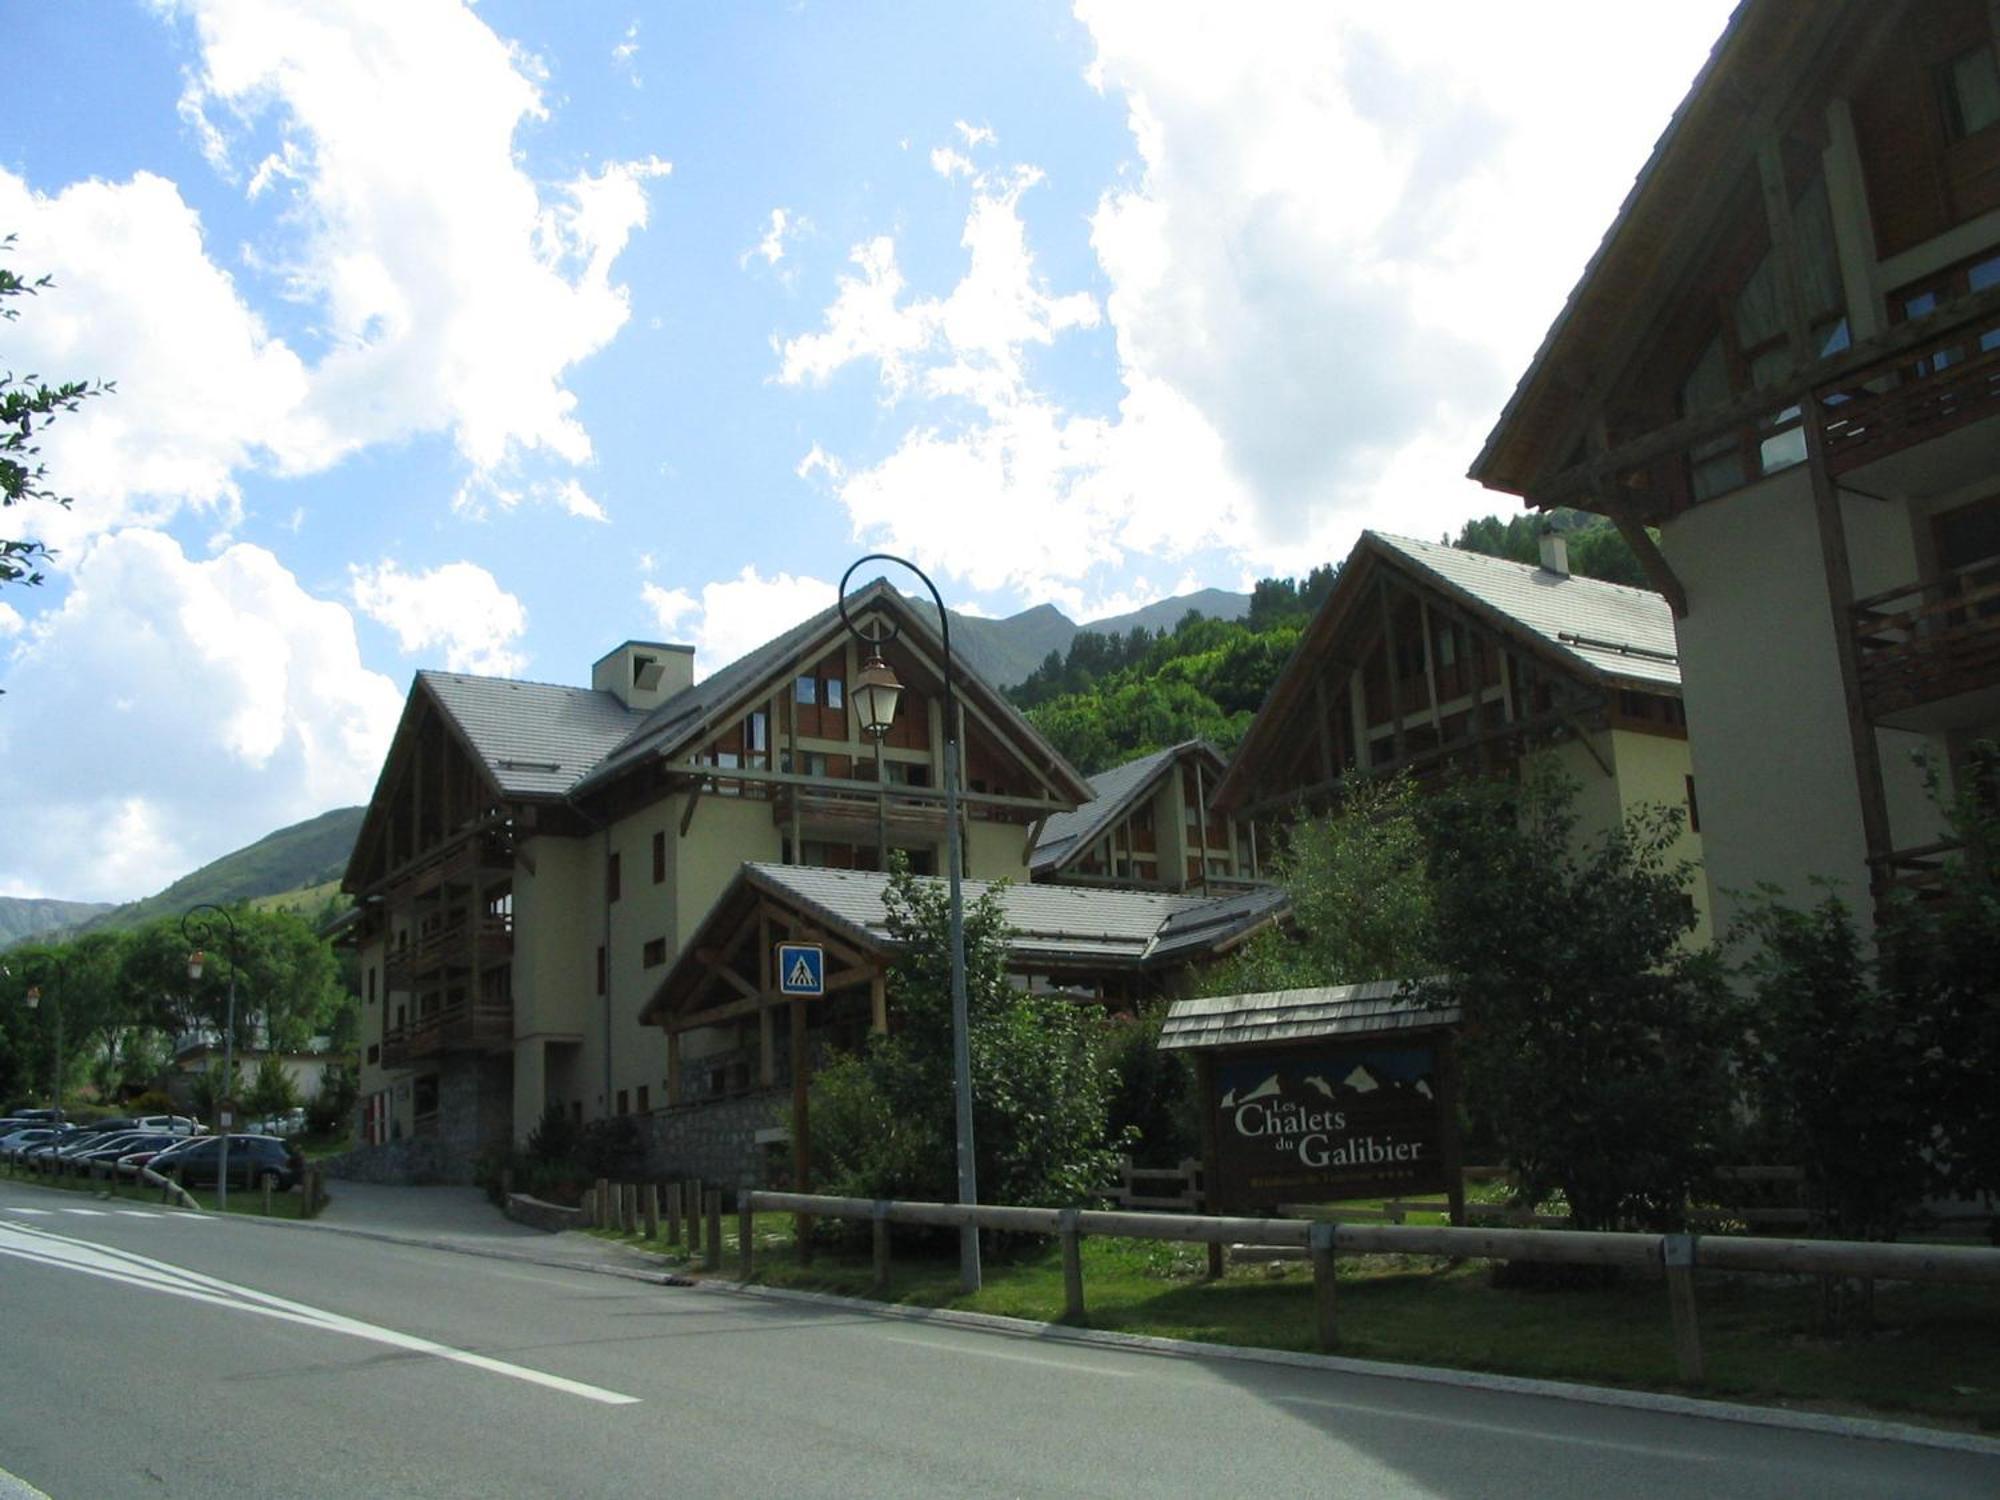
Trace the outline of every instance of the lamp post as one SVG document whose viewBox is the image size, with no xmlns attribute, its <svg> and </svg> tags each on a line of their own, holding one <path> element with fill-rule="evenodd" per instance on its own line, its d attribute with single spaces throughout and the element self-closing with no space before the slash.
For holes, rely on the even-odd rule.
<svg viewBox="0 0 2000 1500">
<path fill-rule="evenodd" d="M 958 1203 L 969 1207 L 977 1204 L 962 903 L 958 775 L 957 710 L 948 613 L 934 584 L 923 571 L 902 557 L 877 552 L 858 559 L 842 574 L 837 601 L 843 625 L 871 652 L 854 682 L 852 694 L 864 730 L 876 736 L 879 745 L 891 726 L 903 686 L 880 655 L 885 639 L 865 637 L 847 612 L 847 585 L 857 569 L 874 560 L 893 563 L 916 575 L 930 593 L 937 607 L 943 650 L 945 760 L 944 779 L 948 833 L 949 935 L 955 1093 Z M 978 1228 L 970 1222 L 961 1227 L 961 1284 L 966 1293 L 978 1291 L 982 1282 Z"/>
<path fill-rule="evenodd" d="M 53 1009 L 55 1020 L 55 1051 L 51 1098 L 56 1118 L 59 1122 L 65 1119 L 62 1097 L 63 1085 L 63 1001 L 66 989 L 66 965 L 61 958 L 51 955 L 48 960 L 57 973 Z M 31 985 L 25 990 L 24 1001 L 29 1010 L 38 1009 L 42 996 L 40 985 Z"/>
<path fill-rule="evenodd" d="M 206 912 L 220 918 L 226 926 L 229 964 L 224 1040 L 225 1046 L 224 1093 L 217 1109 L 219 1134 L 217 1191 L 219 1209 L 226 1212 L 228 1199 L 228 1147 L 236 1087 L 233 1054 L 236 973 L 238 966 L 238 933 L 233 917 L 226 909 L 212 903 L 201 903 L 189 909 L 180 920 L 181 931 L 191 950 L 187 967 L 190 981 L 200 981 L 205 961 L 204 948 L 213 933 L 213 918 L 202 918 L 199 914 Z"/>
</svg>

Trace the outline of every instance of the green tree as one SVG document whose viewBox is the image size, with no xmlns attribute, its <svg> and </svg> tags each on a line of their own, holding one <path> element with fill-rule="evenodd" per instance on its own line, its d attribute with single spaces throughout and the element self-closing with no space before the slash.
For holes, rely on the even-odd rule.
<svg viewBox="0 0 2000 1500">
<path fill-rule="evenodd" d="M 1708 1176 L 1734 1101 L 1726 1064 L 1736 1033 L 1736 1015 L 1716 955 L 1685 945 L 1696 919 L 1687 891 L 1694 871 L 1670 854 L 1681 829 L 1677 809 L 1638 810 L 1622 826 L 1578 847 L 1571 787 L 1544 775 L 1523 784 L 1484 784 L 1441 789 L 1423 802 L 1434 904 L 1432 977 L 1414 988 L 1429 1003 L 1461 1008 L 1460 1044 L 1468 1108 L 1494 1139 L 1532 1198 L 1562 1192 L 1579 1229 L 1667 1229 L 1683 1223 L 1689 1195 Z"/>
<path fill-rule="evenodd" d="M 72 502 L 49 487 L 46 465 L 39 460 L 38 428 L 45 428 L 59 413 L 74 412 L 84 400 L 114 389 L 104 382 L 73 381 L 50 385 L 31 372 L 17 377 L 12 371 L 0 369 L 0 509 L 29 500 L 42 500 L 66 507 Z M 0 537 L 0 585 L 11 583 L 39 584 L 43 579 L 38 566 L 52 554 L 42 542 Z M 28 280 L 0 266 L 0 320 L 16 320 L 20 310 L 9 304 L 14 298 L 36 294 L 52 285 L 48 276 Z M 12 250 L 14 235 L 0 237 L 0 250 Z"/>
<path fill-rule="evenodd" d="M 1031 994 L 1011 984 L 1004 969 L 1006 928 L 999 903 L 990 891 L 964 910 L 964 931 L 977 1171 L 982 1201 L 1066 1206 L 1099 1197 L 1115 1174 L 1119 1142 L 1108 1139 L 1108 1116 L 1113 1077 L 1102 1056 L 1104 1023 L 1087 1009 L 1063 997 Z M 815 1170 L 826 1191 L 861 1196 L 947 1200 L 955 1197 L 956 1163 L 947 895 L 944 881 L 916 879 L 903 866 L 893 872 L 887 898 L 889 931 L 899 950 L 888 981 L 894 1027 L 888 1037 L 871 1037 L 863 1052 L 833 1058 L 815 1077 L 811 1107 Z"/>
<path fill-rule="evenodd" d="M 1429 848 L 1418 815 L 1419 793 L 1407 777 L 1385 780 L 1354 778 L 1343 786 L 1338 812 L 1297 822 L 1285 831 L 1271 871 L 1290 901 L 1290 918 L 1284 927 L 1267 929 L 1203 975 L 1200 987 L 1208 994 L 1230 994 L 1417 977 L 1428 971 L 1433 951 Z"/>
<path fill-rule="evenodd" d="M 301 1101 L 297 1087 L 278 1055 L 268 1054 L 260 1062 L 244 1101 L 247 1114 L 261 1118 L 282 1115 L 299 1106 Z"/>
</svg>

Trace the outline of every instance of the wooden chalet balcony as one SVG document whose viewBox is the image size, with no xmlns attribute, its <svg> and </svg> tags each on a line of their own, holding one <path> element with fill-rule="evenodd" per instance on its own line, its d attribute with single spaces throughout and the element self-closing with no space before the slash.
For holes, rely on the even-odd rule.
<svg viewBox="0 0 2000 1500">
<path fill-rule="evenodd" d="M 941 840 L 948 828 L 941 791 L 925 788 L 879 787 L 871 783 L 858 782 L 851 785 L 782 786 L 773 800 L 773 820 L 781 824 L 790 821 L 795 807 L 800 824 L 810 831 L 850 837 L 872 844 L 878 820 L 878 808 L 891 836 Z"/>
<path fill-rule="evenodd" d="M 2000 560 L 1990 560 L 1927 582 L 1900 587 L 1855 602 L 1852 623 L 1857 645 L 1859 678 L 1864 710 L 1874 721 L 1896 721 L 1892 727 L 1931 730 L 1956 726 L 1957 715 L 1940 711 L 1954 699 L 1971 705 L 1970 717 L 1992 717 L 2000 706 L 1965 697 L 2000 688 Z"/>
<path fill-rule="evenodd" d="M 1962 847 L 1956 840 L 1947 840 L 1928 845 L 1895 851 L 1871 861 L 1877 891 L 1902 890 L 1914 893 L 1920 900 L 1935 899 L 1941 888 L 1947 863 Z"/>
<path fill-rule="evenodd" d="M 1856 370 L 1814 393 L 1821 419 L 1829 472 L 1837 476 L 1936 438 L 1974 422 L 2000 416 L 2000 315 L 1989 313 L 1940 330 L 1927 341 Z"/>
<path fill-rule="evenodd" d="M 475 878 L 495 880 L 511 875 L 514 863 L 511 831 L 504 827 L 489 824 L 414 861 L 396 875 L 392 885 L 383 893 L 390 902 L 411 900 L 451 884 L 467 882 Z"/>
<path fill-rule="evenodd" d="M 446 1053 L 472 1051 L 501 1052 L 513 1046 L 511 1002 L 482 1000 L 458 1002 L 384 1031 L 381 1058 L 383 1068 L 401 1068 L 421 1059 Z"/>
<path fill-rule="evenodd" d="M 410 943 L 391 952 L 385 962 L 385 977 L 390 990 L 411 989 L 417 980 L 453 969 L 474 969 L 511 958 L 512 952 L 511 915 L 488 915 L 476 921 L 448 922 L 413 939 Z"/>
</svg>

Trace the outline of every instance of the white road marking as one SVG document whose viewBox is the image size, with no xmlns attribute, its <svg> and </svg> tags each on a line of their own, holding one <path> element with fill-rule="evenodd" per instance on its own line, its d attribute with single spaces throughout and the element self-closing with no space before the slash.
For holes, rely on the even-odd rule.
<svg viewBox="0 0 2000 1500">
<path fill-rule="evenodd" d="M 167 1216 L 154 1211 L 122 1209 L 114 1211 L 118 1216 L 133 1217 L 147 1219 L 159 1219 Z"/>
<path fill-rule="evenodd" d="M 108 1211 L 85 1208 L 65 1208 L 64 1212 L 75 1215 L 95 1217 L 108 1216 Z"/>
<path fill-rule="evenodd" d="M 1282 1404 L 1311 1406 L 1371 1417 L 1387 1417 L 1497 1435 L 1636 1454 L 1682 1462 L 1688 1461 L 1715 1462 L 1714 1455 L 1683 1449 L 1593 1438 L 1516 1426 L 1333 1399 L 1279 1394 L 1271 1398 Z"/>
<path fill-rule="evenodd" d="M 916 1347 L 947 1354 L 970 1354 L 990 1358 L 1056 1368 L 1096 1377 L 1131 1378 L 1140 1372 L 1114 1369 L 1098 1365 L 1074 1362 L 968 1344 L 947 1343 L 924 1339 L 887 1335 L 884 1341 Z"/>
<path fill-rule="evenodd" d="M 61 1236 L 42 1230 L 0 1225 L 0 1255 L 95 1276 L 119 1283 L 345 1335 L 457 1363 L 609 1405 L 637 1404 L 640 1398 L 495 1359 L 350 1318 L 139 1255 Z"/>
<path fill-rule="evenodd" d="M 49 1216 L 55 1211 L 51 1210 L 21 1207 L 10 1207 L 6 1210 L 11 1213 L 27 1216 Z"/>
</svg>

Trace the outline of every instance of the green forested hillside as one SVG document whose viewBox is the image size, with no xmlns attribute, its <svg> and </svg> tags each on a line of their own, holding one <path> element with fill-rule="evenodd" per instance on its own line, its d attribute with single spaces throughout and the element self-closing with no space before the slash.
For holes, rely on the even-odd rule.
<svg viewBox="0 0 2000 1500">
<path fill-rule="evenodd" d="M 38 934 L 59 931 L 76 926 L 111 908 L 107 903 L 77 902 L 50 899 L 0 897 L 0 949 Z"/>
<path fill-rule="evenodd" d="M 1212 619 L 1190 610 L 1171 630 L 1136 627 L 1121 635 L 1079 630 L 1065 652 L 1053 651 L 1007 694 L 1078 769 L 1090 776 L 1151 751 L 1192 738 L 1207 738 L 1227 753 L 1240 738 L 1291 654 L 1302 630 L 1334 585 L 1339 563 L 1314 568 L 1304 580 L 1260 579 L 1241 620 Z M 1538 532 L 1549 525 L 1564 532 L 1573 573 L 1646 588 L 1644 573 L 1628 545 L 1609 522 L 1576 511 L 1559 511 L 1546 518 L 1523 513 L 1506 519 L 1491 516 L 1468 522 L 1449 545 L 1525 563 L 1538 562 Z"/>
<path fill-rule="evenodd" d="M 134 928 L 158 916 L 177 914 L 202 901 L 228 905 L 297 891 L 305 902 L 305 890 L 339 878 L 351 853 L 365 811 L 362 807 L 340 808 L 280 830 L 192 872 L 155 895 L 114 908 L 85 923 L 81 931 Z"/>
</svg>

